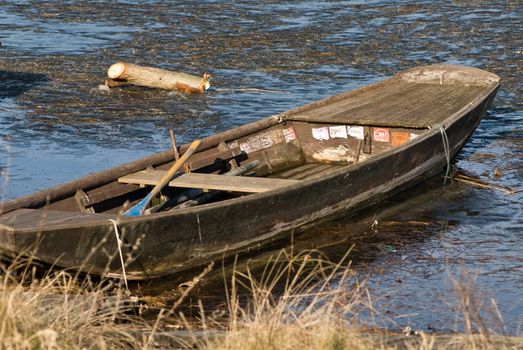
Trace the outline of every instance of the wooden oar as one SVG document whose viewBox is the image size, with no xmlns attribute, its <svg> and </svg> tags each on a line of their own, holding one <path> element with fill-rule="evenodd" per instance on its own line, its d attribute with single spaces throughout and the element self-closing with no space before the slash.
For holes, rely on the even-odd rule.
<svg viewBox="0 0 523 350">
<path fill-rule="evenodd" d="M 128 216 L 141 216 L 147 208 L 150 202 L 170 181 L 175 174 L 183 165 L 188 159 L 197 149 L 201 142 L 201 140 L 194 140 L 185 152 L 175 163 L 169 170 L 160 180 L 148 195 L 137 204 L 131 208 L 126 211 L 123 215 Z"/>
</svg>

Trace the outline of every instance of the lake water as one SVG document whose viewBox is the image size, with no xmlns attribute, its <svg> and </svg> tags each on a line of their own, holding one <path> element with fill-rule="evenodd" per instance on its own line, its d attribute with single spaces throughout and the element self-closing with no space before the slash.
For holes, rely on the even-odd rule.
<svg viewBox="0 0 523 350">
<path fill-rule="evenodd" d="M 1 198 L 13 198 L 170 147 L 168 132 L 172 127 L 181 143 L 255 120 L 321 98 L 369 84 L 412 66 L 436 63 L 467 64 L 500 74 L 503 83 L 496 101 L 456 161 L 458 166 L 494 184 L 522 189 L 523 123 L 523 6 L 522 1 L 390 1 L 282 2 L 156 1 L 68 2 L 54 1 L 4 1 L 0 9 L 0 142 Z M 347 218 L 321 225 L 296 238 L 303 247 L 320 249 L 334 260 L 353 245 L 353 268 L 367 281 L 383 326 L 400 329 L 406 326 L 425 331 L 447 331 L 463 329 L 451 278 L 474 280 L 474 290 L 485 311 L 498 310 L 505 324 L 496 331 L 519 335 L 523 320 L 523 237 L 522 192 L 511 195 L 491 190 L 474 188 L 458 182 L 444 186 L 441 179 L 434 179 L 367 211 L 356 221 Z M 205 72 L 213 74 L 213 88 L 204 95 L 189 96 L 171 92 L 136 88 L 100 90 L 109 65 L 121 60 L 201 75 Z"/>
</svg>

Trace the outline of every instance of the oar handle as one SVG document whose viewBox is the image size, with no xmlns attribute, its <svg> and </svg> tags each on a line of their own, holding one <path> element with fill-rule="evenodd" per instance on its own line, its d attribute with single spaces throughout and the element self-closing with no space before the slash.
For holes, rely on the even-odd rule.
<svg viewBox="0 0 523 350">
<path fill-rule="evenodd" d="M 197 149 L 201 143 L 201 140 L 198 139 L 193 141 L 189 147 L 184 153 L 174 164 L 168 171 L 159 181 L 157 184 L 146 197 L 147 198 L 145 202 L 141 204 L 140 215 L 142 215 L 145 210 L 148 206 L 149 202 L 169 183 L 172 178 L 188 159 Z"/>
</svg>

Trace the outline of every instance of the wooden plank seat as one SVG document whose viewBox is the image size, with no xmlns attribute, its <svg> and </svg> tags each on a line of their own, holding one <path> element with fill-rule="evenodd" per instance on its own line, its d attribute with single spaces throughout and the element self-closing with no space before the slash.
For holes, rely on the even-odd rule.
<svg viewBox="0 0 523 350">
<path fill-rule="evenodd" d="M 23 208 L 8 213 L 0 217 L 0 228 L 5 229 L 10 231 L 17 230 L 21 231 L 34 229 L 39 227 L 46 228 L 50 226 L 73 225 L 87 225 L 97 223 L 104 221 L 108 222 L 109 219 L 113 219 L 115 215 L 99 213 L 94 214 L 66 211 L 50 210 L 45 208 L 39 209 L 27 209 Z"/>
<path fill-rule="evenodd" d="M 236 176 L 227 176 L 211 174 L 195 173 L 184 173 L 171 180 L 169 186 L 173 187 L 192 188 L 199 188 L 211 190 L 218 190 L 239 192 L 254 193 L 263 192 L 299 183 L 301 181 L 295 180 L 268 178 Z M 145 169 L 145 170 L 124 176 L 117 180 L 121 183 L 135 184 L 142 185 L 156 185 L 166 171 L 162 170 Z"/>
</svg>

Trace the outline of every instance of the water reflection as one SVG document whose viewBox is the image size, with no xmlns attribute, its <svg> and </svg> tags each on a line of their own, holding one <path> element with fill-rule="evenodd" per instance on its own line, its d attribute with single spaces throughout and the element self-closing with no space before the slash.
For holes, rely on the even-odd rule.
<svg viewBox="0 0 523 350">
<path fill-rule="evenodd" d="M 7 98 L 12 98 L 24 93 L 36 86 L 45 84 L 49 81 L 45 74 L 39 74 L 23 72 L 6 71 L 0 70 L 0 79 L 2 86 L 0 93 L 0 99 Z"/>
</svg>

